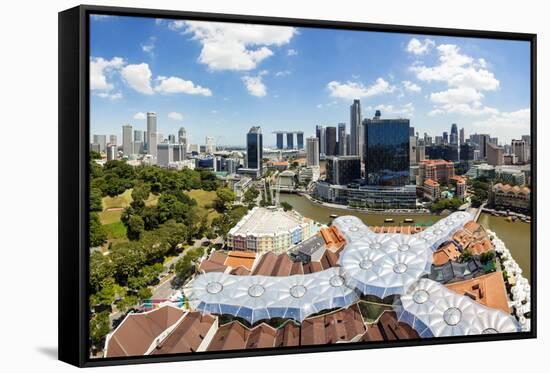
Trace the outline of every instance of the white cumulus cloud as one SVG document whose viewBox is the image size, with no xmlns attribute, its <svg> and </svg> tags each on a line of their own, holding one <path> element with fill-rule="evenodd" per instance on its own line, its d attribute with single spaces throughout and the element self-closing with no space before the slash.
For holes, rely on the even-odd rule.
<svg viewBox="0 0 550 373">
<path fill-rule="evenodd" d="M 108 81 L 107 76 L 112 74 L 115 71 L 121 68 L 124 64 L 124 60 L 120 57 L 114 57 L 110 60 L 107 60 L 101 57 L 92 57 L 90 61 L 90 89 L 93 90 L 109 91 L 113 89 L 114 85 Z"/>
<path fill-rule="evenodd" d="M 258 97 L 262 97 L 266 96 L 267 92 L 267 88 L 263 82 L 261 75 L 257 76 L 244 76 L 242 79 L 244 83 L 246 88 L 251 95 Z"/>
<path fill-rule="evenodd" d="M 159 82 L 155 87 L 154 90 L 162 94 L 181 93 L 189 94 L 193 95 L 212 96 L 211 90 L 203 87 L 199 85 L 195 85 L 192 81 L 176 77 L 168 77 L 160 76 L 155 79 Z"/>
<path fill-rule="evenodd" d="M 407 45 L 406 50 L 410 53 L 417 55 L 421 55 L 427 53 L 435 44 L 436 43 L 432 40 L 427 38 L 422 41 L 416 38 L 412 38 Z"/>
<path fill-rule="evenodd" d="M 337 81 L 332 81 L 327 84 L 327 87 L 330 92 L 330 97 L 341 98 L 351 100 L 374 96 L 386 93 L 391 93 L 397 88 L 382 78 L 378 78 L 372 85 L 366 86 L 359 82 L 353 82 L 349 81 L 344 83 Z"/>
<path fill-rule="evenodd" d="M 410 92 L 417 93 L 421 92 L 421 87 L 418 85 L 410 81 L 402 81 L 402 83 L 406 91 Z"/>
<path fill-rule="evenodd" d="M 287 51 L 287 55 L 290 56 L 294 56 L 298 55 L 298 51 L 294 49 L 288 49 Z"/>
<path fill-rule="evenodd" d="M 168 28 L 190 35 L 202 44 L 202 49 L 198 59 L 200 63 L 207 65 L 212 70 L 229 70 L 248 71 L 257 67 L 260 62 L 274 54 L 271 48 L 288 44 L 297 31 L 294 27 L 223 23 L 194 21 L 171 21 Z"/>
<path fill-rule="evenodd" d="M 146 114 L 143 112 L 136 112 L 138 113 L 134 114 L 133 118 L 136 120 L 145 120 L 146 118 Z"/>
<path fill-rule="evenodd" d="M 531 113 L 529 108 L 524 108 L 519 110 L 511 112 L 500 112 L 494 113 L 485 119 L 474 122 L 472 126 L 476 127 L 480 131 L 484 131 L 497 134 L 499 138 L 507 142 L 508 142 L 512 139 L 518 138 L 518 134 L 522 131 L 526 134 L 530 132 L 531 118 Z"/>
<path fill-rule="evenodd" d="M 142 63 L 140 64 L 131 64 L 126 66 L 121 70 L 121 74 L 126 83 L 133 89 L 141 93 L 150 95 L 154 93 L 153 89 L 151 85 L 151 81 L 152 73 L 147 63 Z"/>
<path fill-rule="evenodd" d="M 168 114 L 168 118 L 173 120 L 176 121 L 183 121 L 183 114 L 182 114 L 178 112 L 171 112 L 169 113 Z"/>
</svg>

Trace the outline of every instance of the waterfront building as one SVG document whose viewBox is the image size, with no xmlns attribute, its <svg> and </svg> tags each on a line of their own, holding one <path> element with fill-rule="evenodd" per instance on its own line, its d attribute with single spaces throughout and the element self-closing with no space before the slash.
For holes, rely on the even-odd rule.
<svg viewBox="0 0 550 373">
<path fill-rule="evenodd" d="M 361 178 L 360 170 L 361 164 L 358 156 L 334 156 L 326 158 L 326 181 L 331 184 L 344 185 Z"/>
<path fill-rule="evenodd" d="M 486 151 L 487 155 L 487 163 L 490 165 L 496 166 L 500 166 L 504 164 L 504 150 L 503 148 L 498 146 L 491 142 L 487 143 L 487 147 Z"/>
<path fill-rule="evenodd" d="M 319 138 L 315 137 L 308 137 L 306 140 L 306 163 L 307 167 L 318 167 L 319 165 Z"/>
<path fill-rule="evenodd" d="M 300 168 L 298 172 L 298 181 L 301 183 L 307 183 L 311 181 L 316 181 L 319 179 L 320 175 L 320 167 L 318 166 L 310 166 L 308 167 Z"/>
<path fill-rule="evenodd" d="M 344 123 L 339 123 L 338 126 L 338 151 L 337 155 L 346 155 L 347 151 L 346 144 L 346 124 Z"/>
<path fill-rule="evenodd" d="M 326 202 L 365 208 L 384 209 L 392 209 L 396 208 L 409 209 L 416 209 L 416 185 L 410 185 L 391 187 L 384 187 L 354 184 L 344 185 L 331 184 L 319 181 L 316 185 L 315 194 L 316 198 Z"/>
<path fill-rule="evenodd" d="M 423 196 L 429 200 L 431 201 L 435 201 L 441 198 L 440 184 L 437 182 L 431 179 L 427 179 L 423 181 Z"/>
<path fill-rule="evenodd" d="M 524 212 L 530 212 L 531 204 L 531 190 L 527 187 L 513 186 L 509 184 L 496 183 L 498 184 L 493 185 L 489 194 L 489 199 L 492 206 L 498 209 L 509 210 Z"/>
<path fill-rule="evenodd" d="M 157 155 L 157 117 L 156 113 L 152 112 L 147 112 L 147 137 L 146 135 L 147 143 L 147 154 L 151 155 L 155 159 Z"/>
<path fill-rule="evenodd" d="M 348 151 L 348 155 L 358 155 L 362 160 L 363 154 L 363 146 L 364 140 L 361 108 L 360 99 L 355 99 L 350 107 L 350 147 Z"/>
<path fill-rule="evenodd" d="M 296 131 L 297 145 L 297 149 L 299 149 L 299 150 L 304 148 L 304 136 L 303 132 L 299 131 L 297 133 Z"/>
<path fill-rule="evenodd" d="M 402 186 L 408 184 L 409 180 L 410 154 L 409 144 L 410 140 L 409 133 L 409 129 L 410 123 L 409 119 L 381 119 L 381 113 L 377 110 L 374 118 L 363 120 L 365 136 L 364 140 L 365 146 L 365 153 L 363 157 L 365 161 L 365 177 L 369 185 L 388 186 Z"/>
<path fill-rule="evenodd" d="M 126 124 L 122 126 L 123 137 L 122 135 L 123 142 L 122 143 L 123 151 L 123 155 L 125 156 L 129 156 L 134 153 L 133 145 L 132 140 L 132 126 L 128 124 Z"/>
<path fill-rule="evenodd" d="M 254 183 L 252 179 L 246 176 L 234 175 L 233 181 L 229 183 L 232 189 L 235 194 L 237 201 L 242 202 L 245 193 L 252 187 L 253 187 Z"/>
<path fill-rule="evenodd" d="M 227 244 L 230 249 L 236 250 L 253 251 L 261 253 L 271 251 L 278 253 L 285 252 L 293 246 L 307 239 L 318 232 L 318 228 L 313 220 L 304 217 L 295 211 L 284 211 L 283 209 L 254 207 L 230 230 L 227 236 Z"/>
<path fill-rule="evenodd" d="M 286 170 L 281 172 L 277 175 L 277 180 L 275 186 L 272 188 L 276 191 L 285 191 L 290 192 L 294 191 L 295 185 L 296 173 L 290 170 Z"/>
<path fill-rule="evenodd" d="M 454 170 L 454 163 L 445 161 L 446 160 L 439 159 L 435 160 L 425 160 L 419 163 L 419 177 L 421 185 L 426 179 L 430 179 L 439 183 L 442 182 L 447 182 L 455 175 Z"/>
<path fill-rule="evenodd" d="M 325 155 L 328 156 L 333 156 L 338 155 L 337 131 L 336 127 L 332 126 L 328 126 L 326 127 L 325 128 Z"/>
<path fill-rule="evenodd" d="M 454 176 L 450 178 L 450 183 L 454 185 L 455 189 L 455 193 L 454 197 L 459 199 L 464 200 L 466 193 L 466 181 L 463 177 L 459 176 Z"/>
</svg>

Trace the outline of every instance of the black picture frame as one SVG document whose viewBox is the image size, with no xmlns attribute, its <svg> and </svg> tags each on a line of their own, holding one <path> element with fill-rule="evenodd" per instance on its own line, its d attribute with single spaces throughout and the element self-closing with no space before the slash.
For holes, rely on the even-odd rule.
<svg viewBox="0 0 550 373">
<path fill-rule="evenodd" d="M 536 147 L 537 101 L 537 34 L 394 25 L 242 15 L 82 5 L 59 13 L 59 55 L 59 103 L 59 207 L 58 286 L 59 294 L 58 329 L 59 360 L 76 366 L 83 367 L 225 358 L 305 353 L 395 347 L 536 338 L 537 332 L 537 229 L 536 225 L 537 219 L 537 157 Z M 166 355 L 92 359 L 88 358 L 88 296 L 87 292 L 88 270 L 88 204 L 89 102 L 89 28 L 88 19 L 90 14 L 129 16 L 227 22 L 242 22 L 273 25 L 421 34 L 426 35 L 455 36 L 526 41 L 530 43 L 531 71 L 531 166 L 532 182 L 531 205 L 532 213 L 531 236 L 531 332 L 455 337 L 314 346 L 308 346 Z"/>
</svg>

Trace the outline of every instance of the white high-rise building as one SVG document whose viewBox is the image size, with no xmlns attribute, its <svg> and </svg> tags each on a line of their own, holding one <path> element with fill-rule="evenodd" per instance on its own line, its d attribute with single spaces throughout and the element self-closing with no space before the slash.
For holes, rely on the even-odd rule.
<svg viewBox="0 0 550 373">
<path fill-rule="evenodd" d="M 350 149 L 348 149 L 348 155 L 359 155 L 362 160 L 363 154 L 363 146 L 364 142 L 363 135 L 362 120 L 360 100 L 356 99 L 350 107 Z"/>
<path fill-rule="evenodd" d="M 517 157 L 517 162 L 520 163 L 527 163 L 529 160 L 529 151 L 528 146 L 525 140 L 512 140 L 512 151 Z"/>
<path fill-rule="evenodd" d="M 216 147 L 215 141 L 214 137 L 208 136 L 207 136 L 205 140 L 205 152 L 211 154 L 215 153 Z"/>
<path fill-rule="evenodd" d="M 122 130 L 123 134 L 122 136 L 123 140 L 123 153 L 125 156 L 129 156 L 134 153 L 133 152 L 132 131 L 132 126 L 128 124 L 126 124 L 122 126 Z"/>
<path fill-rule="evenodd" d="M 319 166 L 319 139 L 316 137 L 308 137 L 306 140 L 306 165 L 309 167 L 315 166 Z"/>
<path fill-rule="evenodd" d="M 115 135 L 110 135 L 109 138 L 109 144 L 113 145 L 117 145 L 117 136 Z"/>
<path fill-rule="evenodd" d="M 107 161 L 116 160 L 117 156 L 117 145 L 115 144 L 110 144 L 108 145 L 107 146 Z"/>
<path fill-rule="evenodd" d="M 157 156 L 157 117 L 156 113 L 152 112 L 147 112 L 147 149 L 148 149 L 147 153 L 156 158 Z"/>
<path fill-rule="evenodd" d="M 184 127 L 181 127 L 178 131 L 178 143 L 183 145 L 185 151 L 187 151 L 188 142 L 188 138 L 187 133 Z"/>
</svg>

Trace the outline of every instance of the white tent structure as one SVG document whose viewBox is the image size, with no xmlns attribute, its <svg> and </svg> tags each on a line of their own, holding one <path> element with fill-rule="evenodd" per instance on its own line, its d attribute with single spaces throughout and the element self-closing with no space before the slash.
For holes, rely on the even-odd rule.
<svg viewBox="0 0 550 373">
<path fill-rule="evenodd" d="M 514 317 L 500 310 L 489 308 L 465 296 L 452 291 L 437 282 L 427 279 L 421 279 L 412 286 L 406 294 L 401 296 L 395 303 L 395 310 L 399 320 L 408 324 L 417 331 L 422 338 L 433 337 L 459 336 L 480 334 L 517 332 L 521 329 Z"/>
<path fill-rule="evenodd" d="M 294 319 L 300 322 L 310 315 L 327 309 L 347 307 L 355 302 L 360 294 L 375 295 L 381 298 L 391 295 L 401 295 L 394 305 L 400 321 L 406 322 L 423 337 L 434 337 L 491 333 L 517 332 L 520 327 L 515 319 L 502 311 L 488 308 L 463 295 L 459 295 L 436 282 L 422 277 L 430 272 L 433 251 L 473 217 L 467 212 L 455 212 L 418 234 L 374 233 L 359 219 L 353 216 L 345 216 L 335 219 L 333 223 L 343 234 L 347 242 L 339 257 L 339 267 L 334 267 L 315 273 L 282 277 L 262 276 L 239 276 L 216 272 L 198 275 L 185 286 L 184 291 L 191 308 L 207 313 L 228 314 L 245 319 L 252 324 L 260 320 L 277 317 Z M 521 296 L 524 289 L 517 286 L 516 295 Z"/>
<path fill-rule="evenodd" d="M 240 276 L 217 272 L 211 272 L 198 276 L 188 284 L 184 290 L 185 295 L 189 299 L 191 308 L 207 313 L 228 314 L 242 318 L 253 324 L 257 321 L 276 317 L 293 319 L 301 322 L 308 316 L 326 309 L 346 307 L 354 303 L 359 298 L 354 289 L 347 286 L 345 275 L 340 268 L 334 267 L 323 271 L 305 275 L 298 275 L 282 277 L 264 276 Z"/>
</svg>

